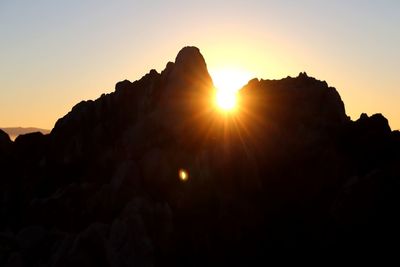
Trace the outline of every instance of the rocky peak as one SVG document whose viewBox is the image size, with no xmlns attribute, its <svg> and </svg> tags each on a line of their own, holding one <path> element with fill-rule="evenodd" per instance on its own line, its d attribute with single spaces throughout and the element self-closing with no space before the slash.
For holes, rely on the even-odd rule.
<svg viewBox="0 0 400 267">
<path fill-rule="evenodd" d="M 378 113 L 373 115 L 369 117 L 366 113 L 362 113 L 359 118 L 355 123 L 358 128 L 364 133 L 367 133 L 375 135 L 383 136 L 388 135 L 391 133 L 391 129 L 389 125 L 388 121 L 382 114 Z"/>
<path fill-rule="evenodd" d="M 199 70 L 203 69 L 202 70 L 206 69 L 206 63 L 199 49 L 196 47 L 187 46 L 187 47 L 182 48 L 179 52 L 175 60 L 175 65 L 179 66 L 188 70 Z"/>
<path fill-rule="evenodd" d="M 178 54 L 175 60 L 175 63 L 168 63 L 165 70 L 161 73 L 162 87 L 160 90 L 160 97 L 159 106 L 164 114 L 167 116 L 173 116 L 169 119 L 176 120 L 179 115 L 185 116 L 191 114 L 200 113 L 207 114 L 206 110 L 210 109 L 210 100 L 214 91 L 213 83 L 211 77 L 208 72 L 206 63 L 199 49 L 195 47 L 184 47 Z M 187 118 L 180 117 L 180 121 L 185 122 Z"/>
<path fill-rule="evenodd" d="M 340 125 L 348 121 L 345 111 L 345 107 L 338 93 L 335 88 L 329 86 L 325 81 L 321 81 L 309 76 L 304 71 L 294 78 L 289 77 L 279 80 L 253 80 L 246 85 L 240 92 L 243 104 L 249 110 L 251 110 L 257 114 L 262 114 L 270 120 L 276 120 L 277 123 L 285 123 L 290 126 L 323 127 L 328 127 Z"/>
<path fill-rule="evenodd" d="M 211 91 L 213 87 L 212 86 L 212 80 L 208 72 L 206 63 L 199 49 L 195 47 L 186 47 L 181 49 L 177 56 L 173 65 L 170 62 L 167 66 L 165 73 L 168 77 L 167 76 L 169 90 L 166 90 L 169 97 L 169 93 L 178 94 L 180 90 L 189 91 Z"/>
</svg>

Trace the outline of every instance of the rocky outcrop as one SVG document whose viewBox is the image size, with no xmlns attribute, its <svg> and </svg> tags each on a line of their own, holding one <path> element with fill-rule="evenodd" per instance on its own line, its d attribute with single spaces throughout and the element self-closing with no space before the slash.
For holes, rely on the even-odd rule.
<svg viewBox="0 0 400 267">
<path fill-rule="evenodd" d="M 400 163 L 400 133 L 391 130 L 386 119 L 380 114 L 369 116 L 364 114 L 355 122 L 346 115 L 344 105 L 336 89 L 304 73 L 279 80 L 251 80 L 239 93 L 239 107 L 234 114 L 221 114 L 212 105 L 214 89 L 204 58 L 196 47 L 184 47 L 173 62 L 169 62 L 161 73 L 152 70 L 139 80 L 133 82 L 126 80 L 117 83 L 114 92 L 105 94 L 93 101 L 84 101 L 74 106 L 70 112 L 58 121 L 50 134 L 33 133 L 20 136 L 13 142 L 0 130 L 0 164 L 2 171 L 0 183 L 0 247 L 0 266 L 140 266 L 169 265 L 174 266 L 248 264 L 248 259 L 265 260 L 268 251 L 291 248 L 301 249 L 350 247 L 355 248 L 389 245 L 400 237 L 398 226 Z M 177 175 L 182 168 L 189 174 L 189 180 L 181 181 Z"/>
<path fill-rule="evenodd" d="M 239 92 L 246 109 L 247 109 L 258 116 L 262 116 L 274 123 L 285 124 L 292 128 L 304 127 L 308 129 L 336 127 L 349 121 L 349 119 L 346 115 L 344 105 L 336 89 L 328 86 L 326 82 L 317 80 L 308 76 L 304 73 L 300 73 L 298 77 L 294 78 L 289 77 L 281 80 L 253 80 Z"/>
</svg>

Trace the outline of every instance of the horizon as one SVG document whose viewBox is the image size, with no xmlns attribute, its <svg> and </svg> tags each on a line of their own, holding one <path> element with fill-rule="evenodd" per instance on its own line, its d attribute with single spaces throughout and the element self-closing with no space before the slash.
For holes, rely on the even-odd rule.
<svg viewBox="0 0 400 267">
<path fill-rule="evenodd" d="M 193 45 L 199 48 L 205 59 L 210 73 L 227 68 L 240 68 L 260 79 L 279 79 L 289 76 L 296 77 L 301 71 L 326 82 L 337 89 L 352 120 L 358 119 L 361 113 L 373 114 L 381 113 L 387 118 L 392 129 L 400 129 L 400 118 L 397 105 L 400 93 L 397 88 L 400 78 L 397 74 L 400 62 L 400 34 L 395 27 L 400 17 L 400 4 L 396 1 L 373 2 L 355 1 L 337 1 L 333 3 L 320 3 L 316 1 L 288 2 L 264 1 L 234 1 L 227 6 L 221 1 L 206 1 L 201 3 L 159 2 L 155 3 L 120 1 L 116 4 L 96 1 L 59 3 L 44 1 L 37 3 L 25 3 L 13 1 L 3 1 L 0 5 L 0 31 L 5 41 L 0 44 L 2 59 L 0 70 L 4 75 L 0 79 L 0 127 L 34 127 L 51 130 L 57 120 L 67 114 L 81 100 L 96 99 L 103 93 L 113 92 L 116 82 L 126 79 L 133 81 L 138 80 L 152 69 L 161 72 L 169 61 L 173 61 L 179 50 L 186 45 Z"/>
</svg>

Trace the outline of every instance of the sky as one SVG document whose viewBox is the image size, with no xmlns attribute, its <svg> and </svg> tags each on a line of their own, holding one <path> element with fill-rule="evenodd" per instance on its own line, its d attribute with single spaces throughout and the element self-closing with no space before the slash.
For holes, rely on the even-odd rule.
<svg viewBox="0 0 400 267">
<path fill-rule="evenodd" d="M 29 126 L 51 129 L 57 120 L 71 110 L 74 105 L 82 100 L 95 99 L 103 93 L 113 92 L 116 81 L 127 79 L 133 81 L 139 79 L 151 69 L 162 71 L 168 61 L 173 61 L 181 48 L 187 45 L 199 46 L 211 73 L 222 68 L 231 67 L 243 69 L 258 78 L 269 79 L 279 79 L 289 76 L 296 76 L 304 70 L 309 75 L 325 81 L 338 90 L 345 104 L 347 114 L 355 121 L 363 111 L 368 114 L 381 113 L 388 118 L 392 129 L 400 129 L 400 1 L 394 0 L 371 1 L 367 0 L 306 1 L 292 0 L 271 1 L 265 0 L 228 1 L 210 0 L 194 1 L 158 0 L 147 1 L 59 0 L 0 0 L 0 127 Z"/>
</svg>

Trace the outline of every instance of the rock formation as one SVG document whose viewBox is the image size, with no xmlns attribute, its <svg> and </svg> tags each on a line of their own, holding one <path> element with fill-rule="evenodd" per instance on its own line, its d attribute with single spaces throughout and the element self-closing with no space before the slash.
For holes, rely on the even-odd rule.
<svg viewBox="0 0 400 267">
<path fill-rule="evenodd" d="M 179 53 L 174 63 L 169 62 L 161 74 L 153 70 L 136 82 L 122 81 L 116 84 L 115 91 L 92 101 L 83 101 L 57 122 L 49 135 L 34 133 L 20 136 L 13 142 L 0 130 L 0 218 L 0 266 L 153 266 L 249 264 L 249 260 L 268 261 L 268 254 L 280 249 L 357 248 L 390 246 L 400 238 L 398 209 L 400 202 L 400 133 L 391 130 L 386 119 L 380 114 L 369 116 L 363 113 L 358 121 L 351 121 L 336 89 L 303 73 L 297 77 L 278 80 L 251 80 L 240 92 L 239 108 L 235 114 L 222 116 L 212 106 L 213 85 L 204 60 L 197 47 L 185 47 Z M 190 173 L 187 181 L 181 182 L 177 174 L 181 168 Z"/>
</svg>

